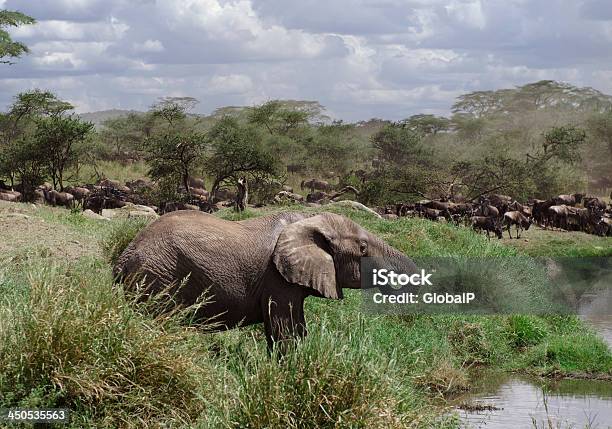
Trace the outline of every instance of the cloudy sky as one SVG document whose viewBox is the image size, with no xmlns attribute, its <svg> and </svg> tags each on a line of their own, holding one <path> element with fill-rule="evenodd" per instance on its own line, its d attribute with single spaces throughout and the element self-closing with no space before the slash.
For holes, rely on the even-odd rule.
<svg viewBox="0 0 612 429">
<path fill-rule="evenodd" d="M 32 52 L 11 66 L 0 65 L 0 106 L 7 106 L 16 92 L 37 87 L 51 90 L 75 104 L 79 113 L 114 108 L 145 110 L 160 96 L 194 96 L 202 102 L 196 109 L 203 114 L 225 105 L 251 105 L 273 99 L 319 100 L 333 117 L 351 121 L 379 117 L 397 120 L 419 112 L 446 114 L 457 95 L 474 90 L 508 87 L 542 79 L 555 79 L 612 93 L 612 0 L 185 0 L 0 0 L 0 8 L 19 10 L 36 18 L 39 23 L 12 31 L 13 38 L 27 44 Z"/>
</svg>

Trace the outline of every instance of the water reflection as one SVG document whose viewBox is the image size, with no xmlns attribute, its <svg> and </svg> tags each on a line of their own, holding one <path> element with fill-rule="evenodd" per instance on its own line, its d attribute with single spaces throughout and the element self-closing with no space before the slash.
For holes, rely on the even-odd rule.
<svg viewBox="0 0 612 429">
<path fill-rule="evenodd" d="M 469 395 L 458 400 L 457 404 L 463 403 L 492 405 L 496 409 L 487 411 L 472 411 L 458 410 L 463 422 L 463 427 L 474 428 L 504 429 L 531 428 L 563 429 L 570 428 L 612 428 L 612 382 L 588 380 L 566 380 L 548 381 L 499 373 L 488 372 L 475 375 L 472 379 L 476 380 L 473 390 Z M 606 287 L 580 297 L 579 316 L 593 327 L 612 349 L 612 288 Z"/>
<path fill-rule="evenodd" d="M 542 384 L 539 380 L 496 373 L 480 374 L 477 384 L 471 394 L 464 399 L 470 403 L 493 405 L 498 409 L 490 411 L 459 411 L 465 428 L 528 428 L 532 427 L 545 428 L 610 428 L 612 423 L 612 383 L 592 380 L 563 380 Z"/>
</svg>

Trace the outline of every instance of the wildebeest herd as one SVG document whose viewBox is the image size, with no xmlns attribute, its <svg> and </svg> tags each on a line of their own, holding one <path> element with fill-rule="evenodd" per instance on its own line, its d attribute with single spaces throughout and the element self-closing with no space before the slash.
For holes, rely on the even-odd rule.
<svg viewBox="0 0 612 429">
<path fill-rule="evenodd" d="M 490 239 L 490 233 L 501 239 L 504 228 L 508 231 L 508 236 L 512 238 L 511 229 L 514 225 L 516 232 L 516 238 L 520 238 L 521 231 L 529 229 L 534 223 L 546 229 L 580 231 L 601 236 L 612 236 L 612 203 L 608 206 L 604 200 L 598 197 L 577 193 L 565 195 L 559 195 L 546 200 L 532 199 L 523 204 L 506 195 L 496 194 L 482 195 L 474 201 L 425 200 L 414 203 L 401 203 L 381 208 L 381 212 L 387 219 L 406 216 L 421 217 L 433 220 L 443 219 L 458 225 L 463 224 L 479 231 L 484 231 Z"/>
<path fill-rule="evenodd" d="M 234 194 L 226 189 L 220 189 L 216 192 L 214 200 L 210 198 L 210 193 L 204 189 L 203 179 L 189 178 L 188 183 L 188 192 L 184 189 L 178 189 L 184 196 L 178 201 L 165 201 L 157 206 L 151 204 L 151 193 L 154 188 L 154 184 L 151 180 L 143 178 L 127 182 L 123 184 L 115 180 L 103 179 L 94 184 L 67 187 L 61 192 L 53 189 L 48 183 L 37 187 L 32 194 L 25 198 L 19 184 L 12 189 L 0 180 L 0 200 L 17 202 L 22 201 L 28 201 L 47 204 L 53 206 L 61 206 L 71 209 L 79 206 L 82 210 L 90 210 L 100 215 L 104 209 L 112 209 L 121 208 L 129 204 L 145 205 L 151 207 L 160 214 L 176 210 L 183 210 L 187 209 L 211 212 L 217 208 L 216 204 L 233 198 Z"/>
<path fill-rule="evenodd" d="M 407 216 L 421 217 L 436 221 L 442 219 L 457 226 L 461 224 L 483 232 L 490 238 L 492 234 L 502 239 L 504 228 L 512 239 L 511 228 L 516 228 L 516 238 L 520 238 L 521 230 L 528 230 L 534 223 L 546 229 L 580 231 L 601 236 L 612 236 L 612 202 L 609 206 L 602 198 L 579 193 L 555 196 L 546 200 L 530 199 L 525 205 L 509 196 L 492 193 L 470 201 L 459 198 L 444 200 L 424 200 L 414 203 L 403 203 L 379 208 L 378 212 L 385 218 L 390 219 Z M 151 205 L 151 192 L 155 185 L 150 179 L 138 179 L 122 184 L 114 180 L 104 179 L 95 184 L 69 187 L 60 192 L 53 189 L 47 184 L 37 187 L 29 198 L 23 198 L 18 184 L 13 189 L 0 180 L 0 200 L 15 202 L 25 200 L 70 208 L 77 207 L 100 214 L 105 209 L 114 209 L 123 207 L 130 203 L 152 207 L 159 214 L 177 210 L 199 210 L 213 213 L 220 205 L 230 206 L 237 194 L 229 189 L 219 189 L 212 195 L 206 190 L 202 179 L 190 177 L 188 181 L 188 189 L 178 188 L 183 197 L 178 201 L 160 202 L 158 207 Z M 311 190 L 306 198 L 293 192 L 292 188 L 281 186 L 273 201 L 289 200 L 300 203 L 323 204 L 343 196 L 349 192 L 359 196 L 359 190 L 347 185 L 331 195 L 332 186 L 323 180 L 312 179 L 301 183 L 301 188 Z"/>
</svg>

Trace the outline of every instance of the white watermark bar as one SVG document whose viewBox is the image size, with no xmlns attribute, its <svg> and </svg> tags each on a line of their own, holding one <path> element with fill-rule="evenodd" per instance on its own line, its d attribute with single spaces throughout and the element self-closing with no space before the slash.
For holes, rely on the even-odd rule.
<svg viewBox="0 0 612 429">
<path fill-rule="evenodd" d="M 612 315 L 612 257 L 586 257 L 536 258 L 525 256 L 509 257 L 430 257 L 412 258 L 416 265 L 412 272 L 403 272 L 382 258 L 361 258 L 361 273 L 363 307 L 366 312 L 382 314 L 423 313 L 427 314 L 446 313 L 481 314 L 585 314 Z"/>
</svg>

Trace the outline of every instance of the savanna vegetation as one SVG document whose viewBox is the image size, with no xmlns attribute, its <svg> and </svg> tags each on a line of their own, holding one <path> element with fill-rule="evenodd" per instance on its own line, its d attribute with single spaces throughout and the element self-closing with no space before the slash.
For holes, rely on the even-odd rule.
<svg viewBox="0 0 612 429">
<path fill-rule="evenodd" d="M 423 315 L 387 316 L 362 313 L 360 293 L 348 293 L 343 301 L 307 299 L 308 337 L 282 358 L 268 356 L 261 326 L 203 335 L 200 329 L 188 327 L 189 308 L 170 315 L 152 316 L 143 305 L 132 302 L 112 280 L 110 262 L 146 222 L 134 220 L 95 221 L 63 209 L 4 203 L 0 214 L 2 234 L 14 231 L 0 249 L 0 406 L 67 407 L 73 410 L 72 427 L 160 427 L 164 425 L 204 427 L 457 427 L 459 423 L 445 401 L 470 387 L 470 368 L 483 366 L 543 375 L 609 378 L 612 374 L 612 356 L 605 343 L 576 317 Z M 417 219 L 382 220 L 360 211 L 332 206 L 327 209 L 346 215 L 409 255 L 515 256 L 526 253 L 486 239 L 468 229 Z M 215 215 L 234 220 L 300 207 L 273 207 L 237 213 L 227 208 Z"/>
<path fill-rule="evenodd" d="M 313 427 L 459 427 L 459 422 L 446 400 L 471 386 L 470 368 L 483 366 L 544 376 L 612 378 L 612 354 L 604 342 L 577 317 L 509 315 L 489 316 L 438 315 L 382 316 L 362 312 L 360 293 L 351 290 L 343 301 L 307 300 L 308 336 L 283 356 L 268 356 L 261 326 L 204 335 L 205 327 L 189 327 L 190 308 L 156 316 L 112 282 L 111 264 L 147 220 L 89 220 L 78 211 L 0 200 L 0 407 L 66 407 L 74 412 L 69 427 L 197 427 L 206 428 Z M 358 199 L 366 205 L 379 205 L 462 194 L 469 199 L 487 192 L 504 192 L 519 200 L 587 190 L 601 195 L 611 187 L 612 155 L 612 98 L 593 89 L 552 81 L 541 81 L 515 88 L 471 93 L 458 97 L 449 117 L 421 114 L 398 121 L 375 119 L 354 123 L 330 120 L 319 102 L 275 100 L 256 106 L 221 108 L 209 115 L 193 114 L 198 101 L 190 97 L 169 97 L 154 101 L 149 111 L 110 116 L 95 126 L 74 113 L 74 106 L 45 89 L 19 93 L 0 116 L 0 186 L 20 189 L 23 201 L 34 200 L 41 184 L 59 191 L 70 185 L 93 184 L 103 179 L 128 180 L 147 177 L 157 183 L 148 201 L 155 203 L 185 199 L 191 177 L 202 177 L 212 194 L 246 176 L 251 184 L 253 202 L 268 204 L 283 183 L 298 190 L 301 180 L 322 177 L 338 187 L 349 185 L 359 189 Z M 467 228 L 404 217 L 390 222 L 350 208 L 269 205 L 237 213 L 224 208 L 214 214 L 234 221 L 279 210 L 332 210 L 351 218 L 410 256 L 606 256 L 612 251 L 611 238 L 530 230 L 527 241 L 491 242 Z M 33 19 L 16 12 L 0 11 L 0 61 L 27 53 L 27 47 L 10 39 L 4 27 L 33 23 Z"/>
</svg>

